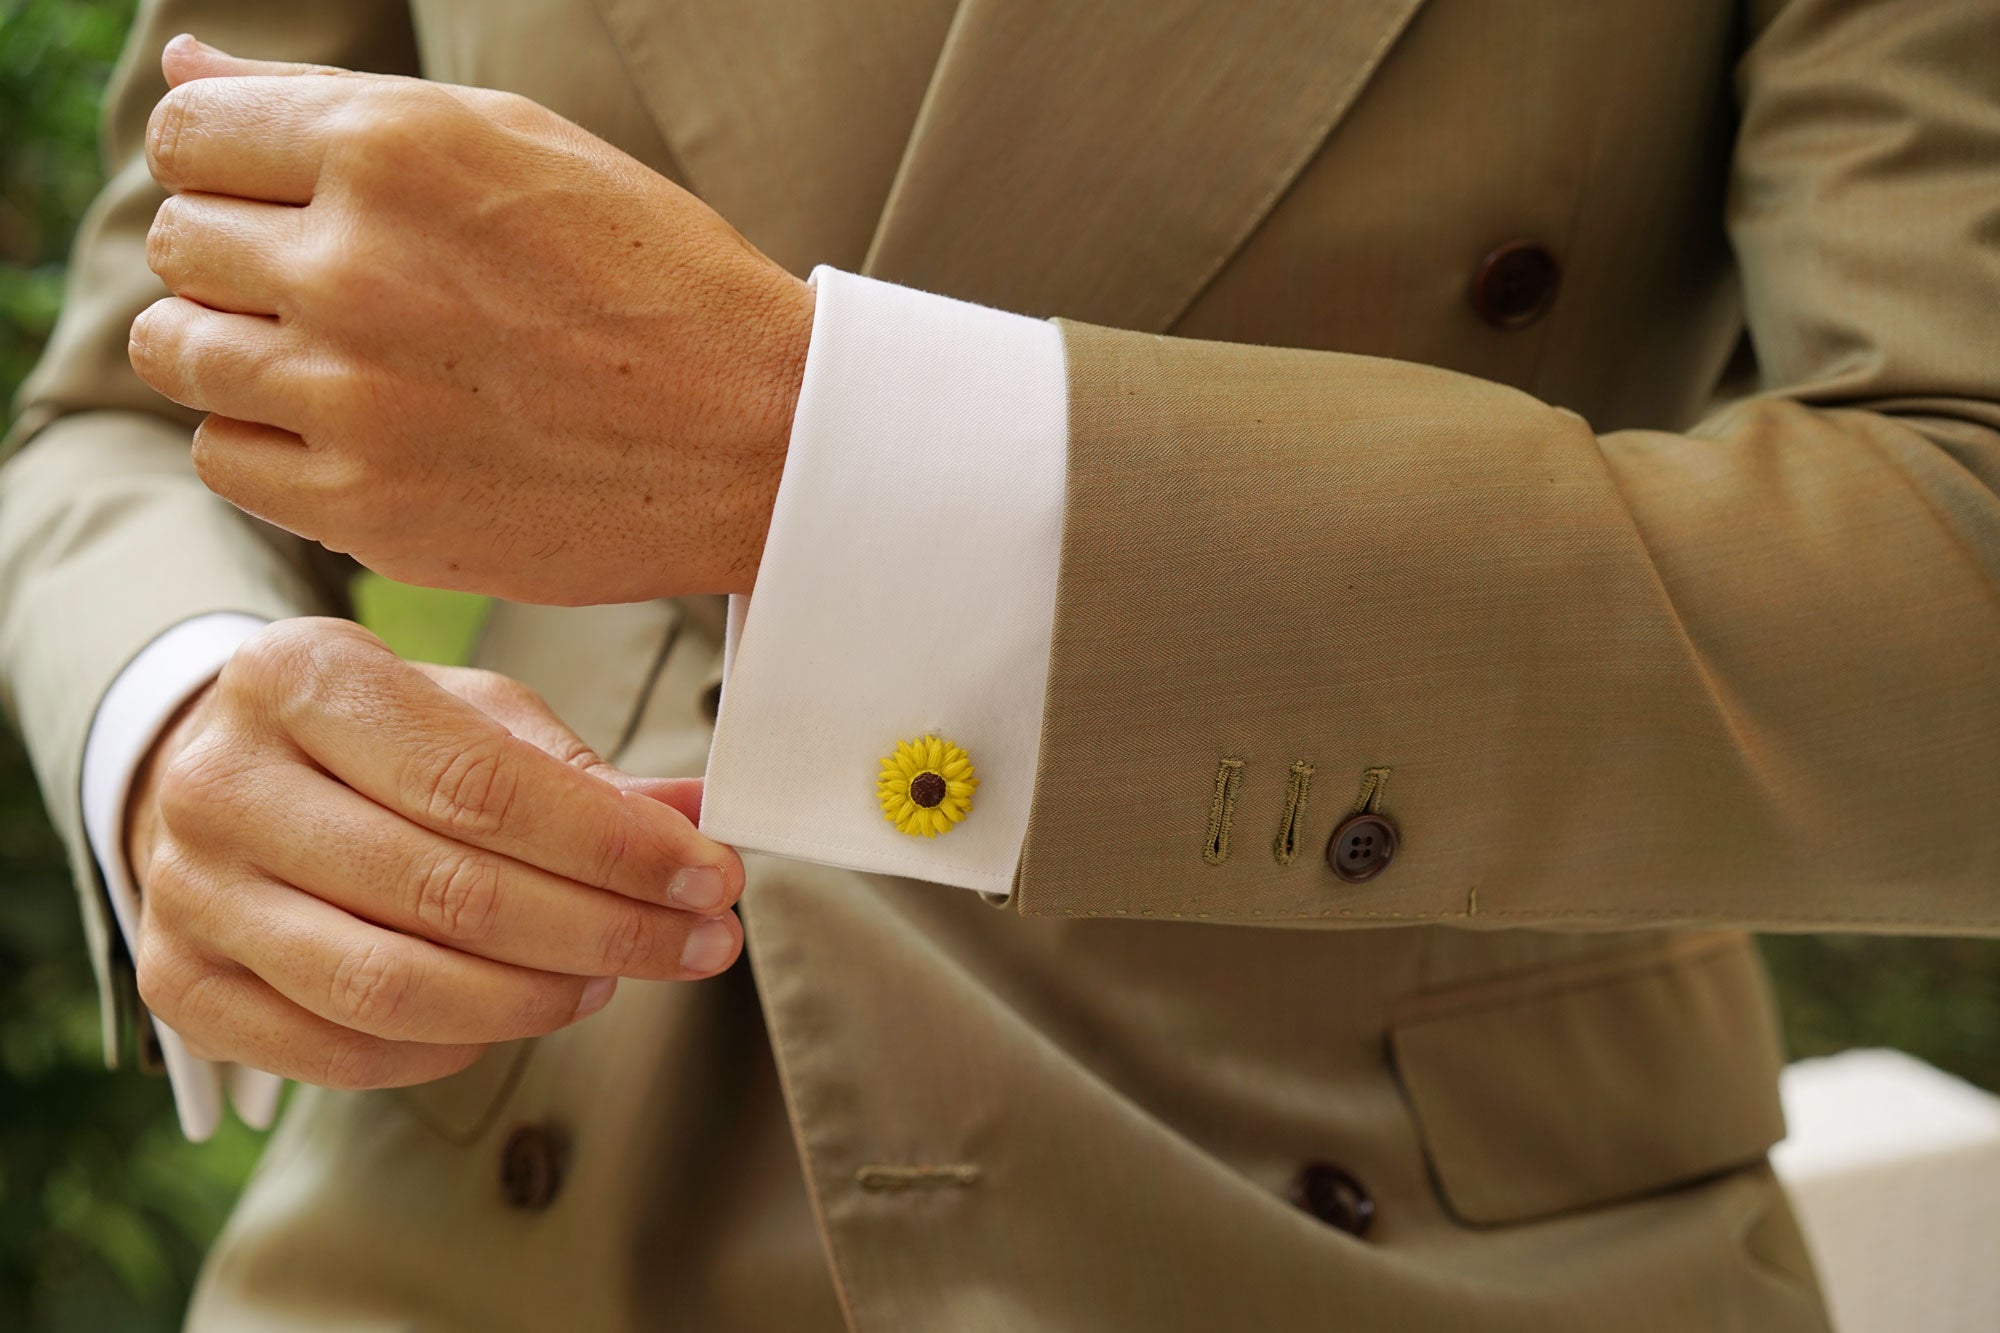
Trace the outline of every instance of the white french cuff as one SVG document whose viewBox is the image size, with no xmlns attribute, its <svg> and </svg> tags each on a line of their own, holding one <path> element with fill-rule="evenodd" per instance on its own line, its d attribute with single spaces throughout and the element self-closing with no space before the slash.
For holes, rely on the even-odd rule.
<svg viewBox="0 0 2000 1333">
<path fill-rule="evenodd" d="M 239 646 L 268 623 L 255 616 L 232 612 L 206 614 L 179 623 L 151 642 L 118 675 L 99 704 L 88 735 L 82 766 L 80 798 L 86 835 L 129 951 L 136 940 L 140 914 L 138 897 L 123 851 L 124 812 L 137 771 L 157 738 L 179 707 L 215 676 Z M 209 1139 L 221 1120 L 225 1092 L 247 1124 L 263 1129 L 272 1121 L 283 1082 L 278 1076 L 240 1066 L 216 1064 L 194 1058 L 171 1027 L 148 1015 L 157 1034 L 183 1133 L 194 1142 Z"/>
<path fill-rule="evenodd" d="M 739 848 L 997 893 L 1009 893 L 1031 809 L 1054 614 L 1067 468 L 1067 393 L 1062 338 L 1055 325 L 820 267 L 812 274 L 817 294 L 813 330 L 779 492 L 753 595 L 730 599 L 722 692 L 703 799 L 702 830 Z M 978 779 L 961 820 L 890 819 L 877 788 L 885 758 L 926 736 L 962 747 Z M 967 788 L 924 779 L 914 804 L 958 815 Z"/>
</svg>

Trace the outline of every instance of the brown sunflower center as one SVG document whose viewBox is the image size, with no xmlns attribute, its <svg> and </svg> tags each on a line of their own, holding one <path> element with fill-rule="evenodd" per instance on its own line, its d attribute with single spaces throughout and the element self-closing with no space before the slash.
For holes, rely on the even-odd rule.
<svg viewBox="0 0 2000 1333">
<path fill-rule="evenodd" d="M 909 790 L 911 800 L 919 807 L 934 808 L 942 802 L 947 793 L 947 782 L 939 773 L 926 770 L 918 774 L 911 780 Z"/>
</svg>

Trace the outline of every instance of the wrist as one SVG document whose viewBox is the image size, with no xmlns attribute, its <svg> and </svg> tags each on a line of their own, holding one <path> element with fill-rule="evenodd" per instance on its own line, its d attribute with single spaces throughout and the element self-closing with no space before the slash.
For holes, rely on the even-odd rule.
<svg viewBox="0 0 2000 1333">
<path fill-rule="evenodd" d="M 762 323 L 757 345 L 761 350 L 747 414 L 756 423 L 749 437 L 752 444 L 742 472 L 743 486 L 735 529 L 740 539 L 721 591 L 748 594 L 754 585 L 782 477 L 811 339 L 815 302 L 812 286 L 787 274 Z"/>
</svg>

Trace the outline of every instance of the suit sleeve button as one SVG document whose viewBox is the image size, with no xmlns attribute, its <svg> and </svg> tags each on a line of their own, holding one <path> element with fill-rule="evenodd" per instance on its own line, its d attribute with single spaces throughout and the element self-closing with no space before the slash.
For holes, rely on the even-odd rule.
<svg viewBox="0 0 2000 1333">
<path fill-rule="evenodd" d="M 1365 1236 L 1374 1218 L 1377 1206 L 1366 1188 L 1352 1175 L 1338 1166 L 1323 1162 L 1311 1162 L 1301 1168 L 1294 1180 L 1290 1192 L 1291 1203 L 1325 1223 L 1358 1238 Z"/>
<path fill-rule="evenodd" d="M 1326 858 L 1330 867 L 1343 881 L 1357 883 L 1368 880 L 1380 872 L 1394 856 L 1398 840 L 1395 825 L 1383 815 L 1362 813 L 1350 817 L 1335 830 L 1327 845 Z"/>
</svg>

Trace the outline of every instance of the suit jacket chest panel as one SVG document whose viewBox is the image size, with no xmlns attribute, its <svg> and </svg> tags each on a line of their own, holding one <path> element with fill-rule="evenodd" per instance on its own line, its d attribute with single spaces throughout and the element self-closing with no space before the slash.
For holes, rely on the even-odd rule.
<svg viewBox="0 0 2000 1333">
<path fill-rule="evenodd" d="M 836 5 L 792 0 L 413 0 L 413 12 L 428 77 L 520 92 L 569 117 L 698 193 L 772 258 L 798 274 L 821 262 L 859 269 L 952 16 L 951 0 L 848 0 Z"/>
<path fill-rule="evenodd" d="M 1733 277 L 1721 228 L 1737 20 L 1730 0 L 1604 5 L 1545 0 L 1429 0 L 1384 62 L 1362 98 L 1257 231 L 1174 326 L 1181 336 L 1362 353 L 1445 367 L 1522 388 L 1604 424 L 1677 424 L 1712 383 L 1735 327 Z M 1560 267 L 1560 285 L 1546 315 L 1523 329 L 1496 329 L 1475 308 L 1473 290 L 1483 257 L 1515 240 L 1547 246 Z"/>
<path fill-rule="evenodd" d="M 519 93 L 559 113 L 670 178 L 686 184 L 617 49 L 588 0 L 411 0 L 411 17 L 425 78 Z"/>
<path fill-rule="evenodd" d="M 1734 287 L 1719 223 L 1729 133 L 1728 76 L 1740 41 L 1734 0 L 1597 4 L 1574 0 L 1381 0 L 1341 7 L 1279 4 L 1252 10 L 1152 4 L 1104 5 L 1087 13 L 975 0 L 875 0 L 827 7 L 790 0 L 413 0 L 413 15 L 430 76 L 518 91 L 560 111 L 700 193 L 765 251 L 796 272 L 823 261 L 1006 307 L 1218 339 L 1361 352 L 1439 365 L 1526 388 L 1605 424 L 1679 425 L 1702 400 L 1736 329 Z M 1468 296 L 1482 256 L 1513 239 L 1547 245 L 1563 267 L 1562 293 L 1547 318 L 1503 333 L 1482 321 Z"/>
</svg>

